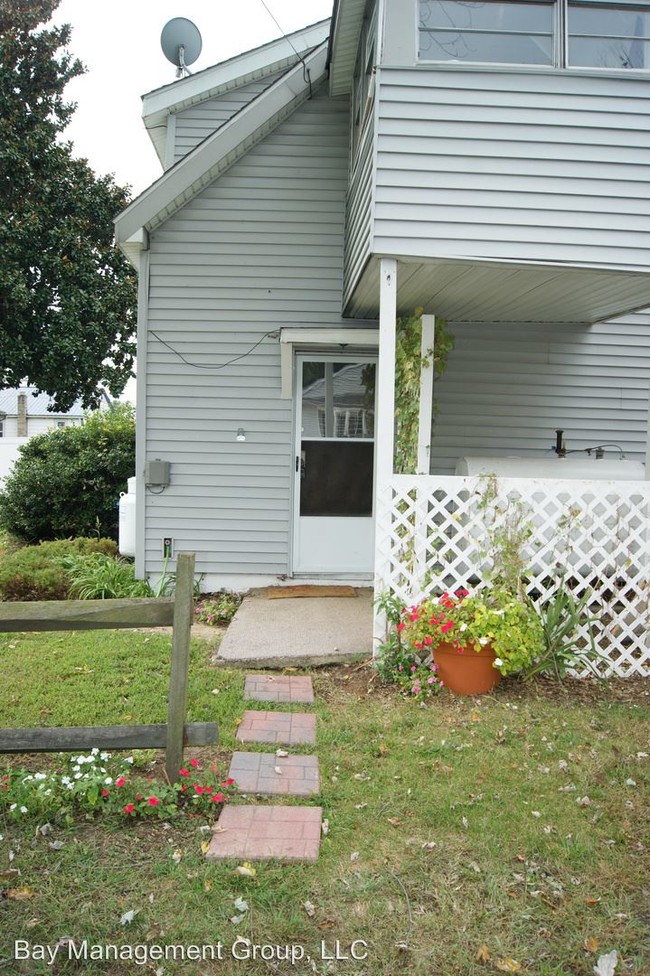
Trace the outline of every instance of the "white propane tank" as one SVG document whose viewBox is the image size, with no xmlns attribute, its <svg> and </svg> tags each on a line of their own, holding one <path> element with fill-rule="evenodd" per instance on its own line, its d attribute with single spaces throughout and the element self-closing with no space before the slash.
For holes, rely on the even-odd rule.
<svg viewBox="0 0 650 976">
<path fill-rule="evenodd" d="M 136 507 L 136 477 L 127 479 L 127 493 L 121 493 L 119 503 L 119 538 L 118 547 L 120 555 L 135 557 L 135 529 Z"/>
<path fill-rule="evenodd" d="M 455 475 L 472 476 L 491 473 L 501 477 L 520 478 L 539 478 L 626 481 L 643 481 L 645 477 L 645 469 L 642 462 L 622 459 L 608 459 L 556 457 L 537 458 L 467 456 L 458 460 L 455 470 Z"/>
</svg>

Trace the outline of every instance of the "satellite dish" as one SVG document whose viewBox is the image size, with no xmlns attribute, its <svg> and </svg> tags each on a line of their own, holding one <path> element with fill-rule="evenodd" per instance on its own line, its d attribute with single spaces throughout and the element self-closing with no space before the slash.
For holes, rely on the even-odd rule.
<svg viewBox="0 0 650 976">
<path fill-rule="evenodd" d="M 169 61 L 177 67 L 177 77 L 181 78 L 190 73 L 187 67 L 196 61 L 200 55 L 202 48 L 202 40 L 200 32 L 193 22 L 183 17 L 177 17 L 169 21 L 164 27 L 161 34 L 161 44 L 164 55 Z"/>
</svg>

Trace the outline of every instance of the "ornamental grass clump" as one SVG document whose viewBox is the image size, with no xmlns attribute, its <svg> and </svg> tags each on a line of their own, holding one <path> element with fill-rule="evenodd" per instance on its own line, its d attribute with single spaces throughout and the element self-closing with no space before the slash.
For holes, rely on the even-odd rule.
<svg viewBox="0 0 650 976">
<path fill-rule="evenodd" d="M 432 652 L 442 644 L 452 645 L 459 653 L 479 652 L 483 647 L 490 645 L 496 655 L 495 666 L 504 676 L 526 671 L 541 654 L 544 647 L 544 641 L 542 625 L 532 603 L 505 590 L 488 590 L 472 596 L 466 589 L 460 588 L 453 595 L 446 592 L 436 598 L 427 598 L 413 606 L 402 609 L 396 629 L 400 641 L 407 652 L 423 653 Z"/>
</svg>

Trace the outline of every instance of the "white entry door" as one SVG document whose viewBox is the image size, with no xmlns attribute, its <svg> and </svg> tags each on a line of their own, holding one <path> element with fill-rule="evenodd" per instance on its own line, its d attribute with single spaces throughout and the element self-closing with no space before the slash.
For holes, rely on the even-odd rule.
<svg viewBox="0 0 650 976">
<path fill-rule="evenodd" d="M 306 355 L 297 357 L 296 396 L 295 509 L 293 572 L 297 574 L 325 574 L 347 577 L 372 575 L 374 561 L 373 476 L 374 463 L 375 359 Z"/>
</svg>

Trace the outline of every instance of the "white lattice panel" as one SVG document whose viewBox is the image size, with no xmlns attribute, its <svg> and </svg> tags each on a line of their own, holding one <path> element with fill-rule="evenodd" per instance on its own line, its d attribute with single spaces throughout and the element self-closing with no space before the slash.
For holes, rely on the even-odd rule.
<svg viewBox="0 0 650 976">
<path fill-rule="evenodd" d="M 520 517 L 532 531 L 524 546 L 527 567 L 526 586 L 532 597 L 543 599 L 552 593 L 563 571 L 576 596 L 589 591 L 597 647 L 606 657 L 601 669 L 603 674 L 650 675 L 650 622 L 649 601 L 650 533 L 650 482 L 596 482 L 498 478 L 494 500 L 482 507 L 487 487 L 486 479 L 395 475 L 391 483 L 380 492 L 377 516 L 377 592 L 391 591 L 406 603 L 413 603 L 428 593 L 465 586 L 473 590 L 488 585 L 492 564 L 489 526 L 495 529 Z"/>
</svg>

